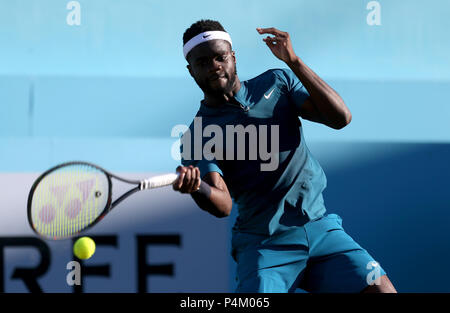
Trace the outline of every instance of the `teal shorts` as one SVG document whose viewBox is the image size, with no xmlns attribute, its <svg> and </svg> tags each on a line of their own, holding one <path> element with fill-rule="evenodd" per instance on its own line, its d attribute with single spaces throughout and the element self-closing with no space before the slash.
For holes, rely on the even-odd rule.
<svg viewBox="0 0 450 313">
<path fill-rule="evenodd" d="M 329 214 L 288 231 L 270 237 L 243 233 L 234 233 L 232 241 L 233 250 L 232 254 L 237 264 L 236 278 L 238 284 L 236 292 L 243 293 L 277 293 L 294 292 L 298 288 L 315 293 L 355 293 L 360 292 L 369 285 L 379 283 L 380 277 L 386 274 L 379 264 L 359 245 L 345 232 L 342 226 L 342 220 L 337 214 Z"/>
</svg>

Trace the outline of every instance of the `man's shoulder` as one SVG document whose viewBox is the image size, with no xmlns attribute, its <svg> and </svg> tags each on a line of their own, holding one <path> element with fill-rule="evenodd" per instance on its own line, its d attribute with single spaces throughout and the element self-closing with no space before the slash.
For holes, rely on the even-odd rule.
<svg viewBox="0 0 450 313">
<path fill-rule="evenodd" d="M 250 84 L 256 84 L 261 82 L 278 80 L 276 81 L 286 82 L 286 77 L 290 75 L 289 71 L 291 71 L 289 69 L 279 68 L 272 68 L 246 81 Z"/>
</svg>

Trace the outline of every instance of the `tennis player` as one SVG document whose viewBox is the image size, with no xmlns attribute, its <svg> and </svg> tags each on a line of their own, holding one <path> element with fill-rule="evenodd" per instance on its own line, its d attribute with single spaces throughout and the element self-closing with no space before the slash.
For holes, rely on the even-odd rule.
<svg viewBox="0 0 450 313">
<path fill-rule="evenodd" d="M 341 129 L 350 123 L 352 116 L 341 97 L 306 65 L 294 52 L 289 34 L 274 28 L 256 28 L 257 33 L 264 36 L 263 40 L 274 56 L 286 63 L 287 69 L 271 69 L 247 81 L 239 81 L 236 69 L 236 58 L 231 38 L 219 22 L 210 20 L 200 20 L 189 27 L 183 35 L 184 55 L 188 63 L 187 69 L 205 95 L 191 127 L 181 138 L 182 165 L 176 168 L 180 175 L 173 188 L 182 193 L 189 193 L 200 208 L 218 217 L 229 216 L 234 201 L 239 212 L 232 232 L 232 255 L 237 264 L 237 292 L 293 292 L 298 288 L 311 292 L 373 292 L 392 293 L 396 291 L 383 269 L 368 252 L 359 245 L 343 230 L 341 218 L 335 214 L 327 214 L 322 194 L 326 186 L 326 177 L 320 165 L 307 148 L 300 118 L 323 124 L 334 129 Z M 229 145 L 217 145 L 213 156 L 194 156 L 195 140 L 204 147 L 209 138 L 205 138 L 204 133 L 196 131 L 195 127 L 209 128 L 209 135 L 223 131 L 217 138 L 227 139 L 229 129 L 240 125 L 250 131 L 249 125 L 259 130 L 257 142 L 250 136 L 245 142 L 245 158 L 234 157 L 236 152 L 228 153 L 227 149 L 240 149 L 234 141 Z M 274 166 L 262 167 L 269 162 L 260 149 L 263 144 L 276 152 Z M 258 146 L 260 150 L 256 160 L 248 157 L 250 150 Z M 270 130 L 266 143 L 261 142 L 261 129 Z"/>
</svg>

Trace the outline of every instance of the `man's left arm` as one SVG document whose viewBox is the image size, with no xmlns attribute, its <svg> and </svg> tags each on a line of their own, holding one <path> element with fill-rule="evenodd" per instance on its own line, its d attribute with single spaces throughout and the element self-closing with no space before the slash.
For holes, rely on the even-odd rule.
<svg viewBox="0 0 450 313">
<path fill-rule="evenodd" d="M 338 93 L 334 90 L 305 64 L 295 53 L 293 50 L 289 34 L 281 31 L 275 28 L 257 28 L 258 34 L 270 34 L 276 37 L 267 36 L 263 39 L 274 55 L 281 60 L 284 61 L 295 74 L 309 93 L 309 97 L 305 101 L 300 108 L 299 115 L 303 118 L 312 121 L 324 124 L 335 129 L 340 129 L 349 124 L 352 118 L 350 111 Z"/>
</svg>

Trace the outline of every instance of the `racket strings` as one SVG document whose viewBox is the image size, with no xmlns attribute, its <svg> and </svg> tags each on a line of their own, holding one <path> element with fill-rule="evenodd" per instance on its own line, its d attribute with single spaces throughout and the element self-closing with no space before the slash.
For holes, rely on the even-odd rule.
<svg viewBox="0 0 450 313">
<path fill-rule="evenodd" d="M 42 235 L 56 239 L 70 237 L 78 233 L 88 227 L 100 216 L 107 204 L 109 195 L 109 182 L 108 178 L 104 172 L 94 167 L 84 164 L 72 164 L 60 168 L 47 174 L 39 183 L 33 192 L 31 208 L 31 217 L 33 226 L 36 231 Z"/>
</svg>

